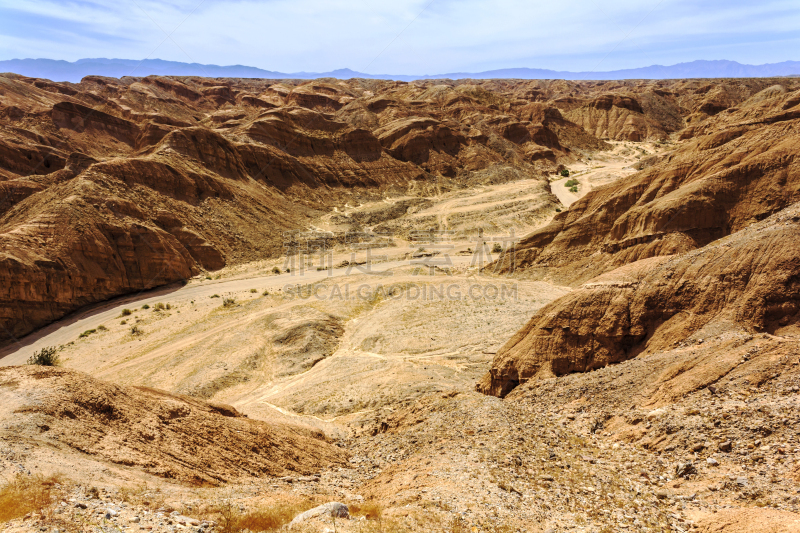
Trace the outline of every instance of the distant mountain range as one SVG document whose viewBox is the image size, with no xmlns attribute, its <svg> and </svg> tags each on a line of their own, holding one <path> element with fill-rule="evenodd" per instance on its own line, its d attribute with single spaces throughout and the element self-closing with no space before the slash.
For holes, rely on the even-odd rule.
<svg viewBox="0 0 800 533">
<path fill-rule="evenodd" d="M 223 66 L 176 62 L 157 59 L 138 60 L 94 58 L 78 60 L 74 62 L 46 59 L 17 59 L 0 61 L 0 72 L 12 72 L 31 77 L 45 78 L 55 81 L 66 81 L 77 82 L 86 75 L 97 75 L 111 77 L 159 75 L 244 78 L 293 79 L 337 78 L 341 79 L 362 78 L 410 81 L 421 79 L 496 79 L 500 78 L 521 79 L 613 80 L 620 79 L 731 78 L 758 77 L 771 77 L 800 75 L 800 61 L 787 61 L 779 63 L 756 65 L 747 65 L 732 61 L 720 60 L 710 61 L 700 60 L 668 66 L 655 65 L 632 69 L 598 72 L 575 72 L 525 68 L 511 68 L 472 73 L 463 72 L 429 75 L 372 75 L 345 69 L 317 73 L 311 72 L 284 73 L 241 65 Z"/>
</svg>

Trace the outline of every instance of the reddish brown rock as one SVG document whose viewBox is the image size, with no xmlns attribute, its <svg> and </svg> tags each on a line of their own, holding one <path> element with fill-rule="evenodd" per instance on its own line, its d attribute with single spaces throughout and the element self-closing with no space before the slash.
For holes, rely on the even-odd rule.
<svg viewBox="0 0 800 533">
<path fill-rule="evenodd" d="M 643 141 L 649 139 L 662 139 L 666 137 L 666 131 L 655 121 L 649 119 L 645 116 L 641 105 L 637 99 L 631 96 L 623 95 L 603 95 L 582 106 L 565 113 L 565 117 L 571 121 L 581 126 L 588 132 L 601 139 L 608 139 L 634 141 Z"/>
<path fill-rule="evenodd" d="M 641 259 L 684 252 L 699 247 L 744 228 L 800 200 L 800 172 L 793 154 L 800 135 L 800 121 L 782 111 L 761 117 L 758 124 L 740 120 L 715 132 L 687 143 L 661 161 L 634 176 L 593 191 L 554 218 L 550 225 L 524 238 L 512 253 L 501 258 L 497 266 L 504 273 L 520 268 L 537 277 L 546 275 L 561 282 L 578 283 L 619 266 Z"/>
<path fill-rule="evenodd" d="M 198 271 L 281 253 L 280 232 L 304 227 L 312 216 L 354 200 L 380 199 L 388 191 L 425 191 L 436 175 L 468 183 L 474 173 L 501 166 L 514 167 L 513 175 L 542 179 L 586 152 L 608 147 L 566 116 L 594 101 L 594 112 L 640 114 L 664 131 L 672 131 L 691 117 L 691 138 L 703 135 L 704 158 L 694 161 L 690 148 L 652 166 L 650 180 L 664 212 L 651 212 L 645 201 L 621 217 L 642 193 L 602 192 L 618 201 L 619 212 L 602 214 L 596 198 L 561 215 L 545 233 L 558 237 L 560 225 L 585 211 L 584 224 L 598 224 L 593 236 L 579 235 L 564 252 L 533 252 L 527 240 L 520 257 L 526 265 L 574 263 L 581 250 L 602 250 L 597 266 L 582 266 L 575 278 L 583 279 L 633 259 L 693 248 L 793 201 L 788 145 L 781 141 L 797 112 L 790 103 L 798 88 L 793 80 L 739 80 L 722 82 L 727 100 L 698 81 L 569 82 L 562 80 L 435 80 L 410 83 L 375 80 L 235 80 L 182 77 L 108 78 L 89 76 L 77 84 L 0 74 L 0 249 L 5 267 L 0 273 L 5 291 L 0 296 L 0 325 L 6 332 L 0 342 L 25 333 L 85 304 L 184 278 Z M 731 226 L 722 226 L 705 197 L 689 194 L 697 175 L 712 170 L 731 177 L 723 187 L 737 189 L 736 171 L 748 176 L 745 187 L 757 183 L 754 203 L 735 199 L 721 209 L 730 211 Z M 675 186 L 705 215 L 694 227 L 678 214 L 679 230 L 661 238 L 654 228 L 676 214 L 671 210 L 683 200 Z M 754 131 L 768 123 L 777 143 L 762 155 Z M 697 111 L 711 98 L 731 104 L 726 111 L 709 116 Z M 156 214 L 170 212 L 173 220 Z"/>
<path fill-rule="evenodd" d="M 29 438 L 68 457 L 69 452 L 80 453 L 82 457 L 140 469 L 151 474 L 186 483 L 218 483 L 244 478 L 285 475 L 289 473 L 312 474 L 324 468 L 347 463 L 346 453 L 327 441 L 320 431 L 304 427 L 250 420 L 230 406 L 210 403 L 149 388 L 119 386 L 98 380 L 80 372 L 52 367 L 25 366 L 0 368 L 0 426 L 6 431 L 13 426 L 16 436 Z"/>
<path fill-rule="evenodd" d="M 687 254 L 638 261 L 593 279 L 539 311 L 530 322 L 499 350 L 490 371 L 478 385 L 478 391 L 503 397 L 518 385 L 530 380 L 588 371 L 666 349 L 702 330 L 719 331 L 771 332 L 800 320 L 800 252 L 794 244 L 800 237 L 800 204 L 796 204 L 767 219 Z"/>
</svg>

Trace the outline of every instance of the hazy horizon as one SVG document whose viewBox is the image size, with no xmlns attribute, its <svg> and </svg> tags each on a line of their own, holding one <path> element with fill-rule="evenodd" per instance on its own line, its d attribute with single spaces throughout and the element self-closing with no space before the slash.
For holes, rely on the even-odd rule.
<svg viewBox="0 0 800 533">
<path fill-rule="evenodd" d="M 245 65 L 278 72 L 327 72 L 343 68 L 370 74 L 420 75 L 453 72 L 477 72 L 523 67 L 575 72 L 602 72 L 656 65 L 673 65 L 690 61 L 724 59 L 750 65 L 777 63 L 794 59 L 785 55 L 800 45 L 800 4 L 773 0 L 757 3 L 711 1 L 700 5 L 684 0 L 665 0 L 646 3 L 625 1 L 603 6 L 581 0 L 557 4 L 504 0 L 490 5 L 472 0 L 404 0 L 384 6 L 366 2 L 322 2 L 318 0 L 223 1 L 215 0 L 124 1 L 110 6 L 92 0 L 19 2 L 0 0 L 0 29 L 5 37 L 0 45 L 0 59 L 42 58 L 70 61 L 95 57 L 143 58 L 216 65 Z"/>
</svg>

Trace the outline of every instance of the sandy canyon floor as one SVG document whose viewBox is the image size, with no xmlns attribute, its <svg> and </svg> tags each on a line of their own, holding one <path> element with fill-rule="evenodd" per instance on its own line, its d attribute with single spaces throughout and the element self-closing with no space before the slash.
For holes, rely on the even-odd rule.
<svg viewBox="0 0 800 533">
<path fill-rule="evenodd" d="M 512 234 L 521 236 L 551 220 L 536 205 L 556 197 L 562 210 L 594 188 L 631 176 L 646 157 L 669 152 L 671 145 L 612 141 L 613 148 L 570 166 L 571 177 L 552 176 L 549 192 L 527 180 L 474 187 L 416 199 L 420 206 L 386 227 L 404 236 L 368 255 L 339 242 L 323 257 L 314 254 L 303 268 L 288 258 L 244 264 L 191 278 L 188 282 L 101 303 L 64 318 L 0 351 L 0 366 L 21 365 L 38 349 L 60 345 L 61 366 L 113 383 L 152 388 L 230 405 L 250 419 L 286 423 L 322 432 L 348 455 L 344 463 L 309 475 L 252 478 L 192 486 L 73 452 L 69 463 L 52 451 L 46 430 L 22 444 L 8 432 L 28 433 L 33 427 L 8 428 L 0 448 L 0 470 L 6 478 L 21 472 L 57 477 L 48 488 L 56 498 L 55 508 L 7 523 L 6 531 L 222 531 L 236 520 L 268 514 L 295 513 L 332 500 L 350 505 L 351 519 L 312 518 L 297 528 L 312 531 L 800 531 L 800 490 L 784 477 L 799 444 L 790 429 L 737 444 L 751 462 L 719 446 L 717 430 L 754 411 L 796 409 L 797 401 L 788 388 L 748 399 L 726 396 L 647 406 L 635 403 L 604 418 L 580 404 L 593 401 L 593 387 L 620 374 L 648 372 L 638 360 L 548 383 L 535 402 L 512 402 L 476 393 L 474 384 L 485 374 L 495 353 L 539 308 L 571 291 L 568 287 L 480 270 L 491 261 L 493 243 Z M 308 230 L 333 232 L 354 217 L 365 217 L 365 227 L 380 231 L 381 217 L 373 215 L 407 199 L 399 197 L 330 213 L 314 221 Z M 694 426 L 690 449 L 643 441 L 635 432 L 665 425 Z M 454 236 L 443 243 L 414 242 L 408 235 L 418 223 L 436 216 Z M 478 228 L 488 237 L 484 255 L 477 253 L 481 245 L 459 237 Z M 567 180 L 578 180 L 577 193 L 564 186 Z M 686 475 L 686 462 L 693 463 L 694 475 Z"/>
</svg>

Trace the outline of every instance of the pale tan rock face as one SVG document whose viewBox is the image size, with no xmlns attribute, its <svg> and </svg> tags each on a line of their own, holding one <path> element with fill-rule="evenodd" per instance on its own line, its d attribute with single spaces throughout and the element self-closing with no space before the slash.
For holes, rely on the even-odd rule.
<svg viewBox="0 0 800 533">
<path fill-rule="evenodd" d="M 649 139 L 661 139 L 666 137 L 667 133 L 661 124 L 645 115 L 642 107 L 638 100 L 632 96 L 604 95 L 580 107 L 569 111 L 565 114 L 566 118 L 581 126 L 590 133 L 601 139 L 608 139 L 634 141 L 643 141 Z"/>
<path fill-rule="evenodd" d="M 599 274 L 636 260 L 688 251 L 740 230 L 800 200 L 798 193 L 799 168 L 793 154 L 800 135 L 798 120 L 784 110 L 760 111 L 756 124 L 751 110 L 745 109 L 714 127 L 713 123 L 703 126 L 707 134 L 681 145 L 673 152 L 638 174 L 592 191 L 557 216 L 550 225 L 525 237 L 512 253 L 500 259 L 500 270 L 509 271 L 513 268 L 532 269 L 538 266 L 550 266 L 549 274 L 563 282 L 579 283 Z"/>
</svg>

